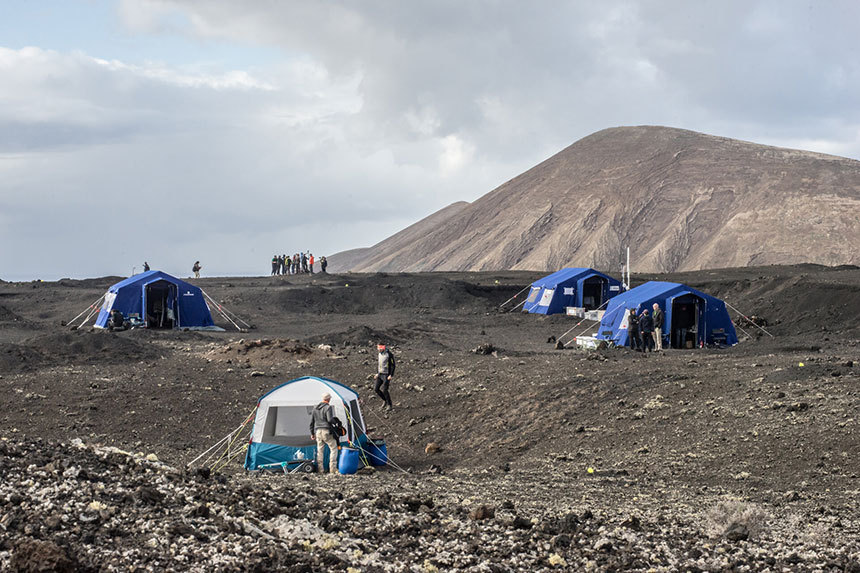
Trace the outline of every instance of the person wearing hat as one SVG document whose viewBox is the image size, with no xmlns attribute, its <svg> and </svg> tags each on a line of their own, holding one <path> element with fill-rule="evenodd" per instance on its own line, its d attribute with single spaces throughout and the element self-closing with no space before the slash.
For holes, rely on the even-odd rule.
<svg viewBox="0 0 860 573">
<path fill-rule="evenodd" d="M 330 404 L 331 394 L 327 392 L 322 395 L 322 401 L 313 409 L 310 426 L 311 436 L 317 443 L 317 473 L 324 473 L 323 465 L 324 461 L 325 447 L 329 447 L 329 474 L 334 475 L 339 473 L 337 465 L 338 451 L 338 444 L 333 429 L 334 414 L 333 408 Z"/>
<path fill-rule="evenodd" d="M 396 365 L 394 355 L 388 350 L 384 344 L 378 344 L 378 366 L 375 384 L 375 392 L 384 402 L 384 408 L 389 411 L 393 410 L 393 406 L 389 391 L 389 386 L 394 374 Z"/>
</svg>

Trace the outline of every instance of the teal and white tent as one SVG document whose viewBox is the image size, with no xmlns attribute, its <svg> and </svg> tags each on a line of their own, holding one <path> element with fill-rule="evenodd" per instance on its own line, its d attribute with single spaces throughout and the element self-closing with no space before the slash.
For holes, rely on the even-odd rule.
<svg viewBox="0 0 860 573">
<path fill-rule="evenodd" d="M 324 393 L 330 393 L 335 416 L 340 419 L 348 434 L 340 437 L 340 443 L 367 444 L 366 428 L 359 404 L 359 395 L 352 389 L 336 381 L 320 377 L 306 376 L 283 383 L 262 396 L 258 403 L 244 465 L 245 469 L 254 470 L 266 465 L 282 463 L 297 459 L 313 460 L 316 452 L 316 442 L 310 437 L 309 427 L 314 407 L 319 404 Z M 328 465 L 328 447 L 326 450 L 324 464 Z"/>
</svg>

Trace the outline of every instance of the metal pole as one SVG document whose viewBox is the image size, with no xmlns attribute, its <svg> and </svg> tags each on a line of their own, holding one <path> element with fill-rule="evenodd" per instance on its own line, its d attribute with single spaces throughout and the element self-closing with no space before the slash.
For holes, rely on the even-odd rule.
<svg viewBox="0 0 860 573">
<path fill-rule="evenodd" d="M 500 309 L 513 300 L 523 292 L 531 286 L 532 285 L 527 285 L 527 286 L 517 293 L 514 296 L 507 300 L 499 306 L 499 310 Z"/>
<path fill-rule="evenodd" d="M 757 328 L 758 328 L 773 338 L 774 336 L 765 329 L 757 324 L 744 314 L 740 311 L 727 302 L 725 304 L 730 308 L 739 314 L 746 319 Z"/>
</svg>

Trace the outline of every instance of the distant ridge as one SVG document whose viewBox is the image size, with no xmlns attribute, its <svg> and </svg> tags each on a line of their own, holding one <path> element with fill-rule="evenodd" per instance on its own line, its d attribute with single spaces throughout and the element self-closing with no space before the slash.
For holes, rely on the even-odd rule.
<svg viewBox="0 0 860 573">
<path fill-rule="evenodd" d="M 388 265 L 391 260 L 398 258 L 400 250 L 421 240 L 426 235 L 469 206 L 468 202 L 462 201 L 453 203 L 395 234 L 372 247 L 354 249 L 338 253 L 328 258 L 330 272 L 339 272 L 358 269 L 367 269 L 378 270 Z"/>
<path fill-rule="evenodd" d="M 860 264 L 860 161 L 811 152 L 772 147 L 673 128 L 651 126 L 609 128 L 586 137 L 471 203 L 456 203 L 348 259 L 341 270 L 386 271 L 554 270 L 566 266 L 588 266 L 606 269 L 618 269 L 626 246 L 630 246 L 634 272 L 666 272 L 756 265 L 810 263 L 829 265 Z"/>
</svg>

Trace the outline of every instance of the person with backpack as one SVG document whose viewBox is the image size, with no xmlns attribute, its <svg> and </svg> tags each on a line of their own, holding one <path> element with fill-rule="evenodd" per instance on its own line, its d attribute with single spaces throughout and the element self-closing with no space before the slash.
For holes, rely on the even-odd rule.
<svg viewBox="0 0 860 573">
<path fill-rule="evenodd" d="M 378 344 L 378 366 L 375 384 L 375 392 L 384 402 L 383 408 L 388 411 L 394 410 L 389 390 L 390 383 L 394 375 L 396 364 L 393 353 L 383 344 Z"/>
<path fill-rule="evenodd" d="M 146 272 L 150 271 L 150 267 L 147 261 L 145 261 L 143 265 L 143 269 L 145 273 Z"/>
<path fill-rule="evenodd" d="M 195 278 L 200 278 L 200 272 L 202 268 L 201 264 L 200 266 L 200 261 L 196 261 L 193 266 L 192 269 Z"/>
<path fill-rule="evenodd" d="M 317 449 L 316 460 L 318 473 L 324 473 L 324 462 L 325 446 L 329 447 L 329 475 L 335 475 L 340 474 L 337 466 L 338 450 L 338 442 L 334 430 L 335 426 L 341 426 L 340 421 L 334 416 L 333 409 L 330 403 L 331 394 L 326 392 L 322 396 L 322 401 L 313 409 L 310 425 L 311 438 L 316 441 Z"/>
</svg>

